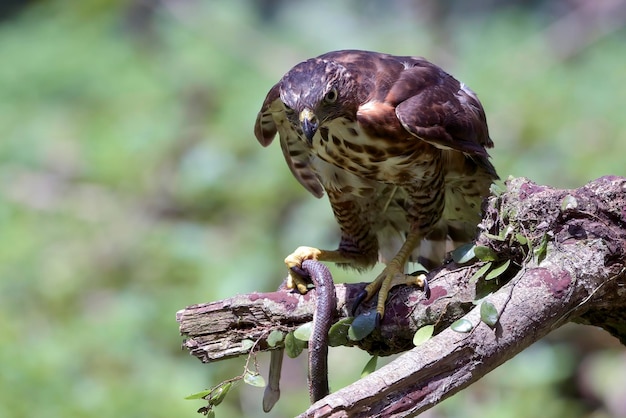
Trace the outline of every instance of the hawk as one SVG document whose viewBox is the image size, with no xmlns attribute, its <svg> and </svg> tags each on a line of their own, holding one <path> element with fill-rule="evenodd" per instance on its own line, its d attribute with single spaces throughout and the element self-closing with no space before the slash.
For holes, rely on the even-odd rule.
<svg viewBox="0 0 626 418">
<path fill-rule="evenodd" d="M 342 234 L 337 250 L 324 250 L 301 246 L 284 260 L 290 271 L 288 285 L 304 293 L 307 289 L 305 280 L 297 272 L 303 260 L 312 259 L 332 262 L 362 271 L 370 268 L 379 260 L 387 265 L 382 272 L 357 298 L 356 305 L 378 293 L 377 312 L 382 319 L 388 290 L 397 283 L 412 282 L 427 289 L 426 276 L 408 276 L 405 271 L 408 261 L 419 261 L 428 269 L 441 264 L 447 251 L 474 238 L 477 224 L 481 218 L 481 204 L 497 174 L 485 149 L 492 147 L 483 107 L 474 92 L 437 66 L 420 57 L 400 56 L 357 50 L 345 50 L 327 53 L 300 63 L 287 72 L 270 90 L 256 119 L 255 136 L 263 146 L 268 146 L 278 132 L 284 157 L 293 175 L 311 193 L 320 199 L 325 191 Z"/>
</svg>

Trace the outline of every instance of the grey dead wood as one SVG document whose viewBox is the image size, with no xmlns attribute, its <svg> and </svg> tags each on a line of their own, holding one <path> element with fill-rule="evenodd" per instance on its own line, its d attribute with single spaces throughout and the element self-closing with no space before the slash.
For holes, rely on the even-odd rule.
<svg viewBox="0 0 626 418">
<path fill-rule="evenodd" d="M 510 259 L 510 264 L 505 273 L 493 280 L 471 277 L 487 261 L 476 261 L 460 266 L 451 261 L 429 275 L 432 295 L 427 300 L 419 289 L 403 286 L 393 289 L 388 302 L 385 317 L 378 330 L 354 345 L 378 355 L 404 352 L 400 357 L 369 375 L 311 405 L 300 417 L 396 417 L 415 416 L 471 384 L 553 330 L 568 322 L 574 322 L 602 327 L 625 344 L 626 337 L 626 178 L 602 177 L 578 189 L 564 190 L 538 185 L 524 178 L 508 179 L 504 193 L 488 198 L 476 245 L 488 247 L 497 255 L 494 267 Z M 181 334 L 185 336 L 183 346 L 205 363 L 248 354 L 242 343 L 244 339 L 258 340 L 257 350 L 270 350 L 265 340 L 272 330 L 290 331 L 311 320 L 315 304 L 315 291 L 303 296 L 290 291 L 241 295 L 215 302 L 190 306 L 176 313 Z M 349 316 L 350 301 L 365 284 L 336 284 L 339 318 Z M 480 299 L 493 303 L 499 314 L 498 322 L 492 328 L 480 320 Z M 434 324 L 436 335 L 418 347 L 411 346 L 414 331 L 427 324 Z M 449 326 L 461 317 L 470 321 L 474 328 L 468 333 L 454 332 Z"/>
</svg>

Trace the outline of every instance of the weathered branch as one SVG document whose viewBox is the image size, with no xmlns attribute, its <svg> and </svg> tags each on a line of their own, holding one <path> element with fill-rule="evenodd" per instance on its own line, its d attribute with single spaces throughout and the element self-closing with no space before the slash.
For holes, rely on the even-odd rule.
<svg viewBox="0 0 626 418">
<path fill-rule="evenodd" d="M 506 193 L 489 199 L 477 244 L 491 248 L 498 255 L 494 265 L 510 260 L 509 269 L 495 280 L 471 278 L 485 261 L 461 267 L 452 262 L 431 273 L 431 297 L 427 301 L 417 288 L 397 287 L 390 296 L 384 320 L 379 329 L 357 344 L 372 353 L 387 354 L 409 350 L 393 362 L 368 376 L 312 405 L 302 416 L 330 417 L 411 416 L 423 411 L 472 383 L 554 329 L 569 321 L 601 326 L 626 344 L 626 289 L 626 178 L 604 177 L 576 190 L 559 190 L 537 185 L 525 179 L 509 180 Z M 304 296 L 282 291 L 273 293 L 244 295 L 213 303 L 192 306 L 177 313 L 181 333 L 187 337 L 184 344 L 195 356 L 206 362 L 246 354 L 241 341 L 246 339 L 260 340 L 259 349 L 268 350 L 265 338 L 273 328 L 288 331 L 311 319 L 315 300 L 314 291 Z M 346 306 L 364 284 L 336 285 L 340 316 L 347 316 Z M 483 297 L 497 308 L 499 319 L 493 328 L 480 321 L 480 308 L 472 302 Z M 437 335 L 419 347 L 411 349 L 413 333 L 424 324 L 434 324 Z M 451 330 L 448 325 L 463 316 L 473 324 L 473 330 L 465 335 Z"/>
</svg>

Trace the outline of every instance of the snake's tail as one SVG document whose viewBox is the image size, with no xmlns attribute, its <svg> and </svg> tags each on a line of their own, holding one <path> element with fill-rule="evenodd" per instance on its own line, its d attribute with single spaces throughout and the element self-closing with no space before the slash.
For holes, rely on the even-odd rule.
<svg viewBox="0 0 626 418">
<path fill-rule="evenodd" d="M 268 383 L 265 389 L 262 404 L 263 402 L 263 411 L 267 413 L 270 412 L 274 405 L 276 404 L 280 397 L 280 386 L 279 388 L 284 351 L 284 349 L 271 350 L 270 365 L 269 370 Z"/>
</svg>

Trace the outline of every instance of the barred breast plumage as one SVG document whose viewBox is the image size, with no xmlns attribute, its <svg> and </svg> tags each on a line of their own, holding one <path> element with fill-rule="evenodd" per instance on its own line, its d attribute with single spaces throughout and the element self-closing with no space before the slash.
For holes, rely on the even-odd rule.
<svg viewBox="0 0 626 418">
<path fill-rule="evenodd" d="M 360 269 L 370 268 L 379 258 L 388 266 L 369 287 L 365 297 L 369 297 L 381 288 L 385 293 L 393 279 L 403 276 L 406 261 L 417 258 L 430 268 L 442 262 L 446 249 L 472 239 L 479 221 L 481 202 L 497 175 L 485 149 L 492 146 L 482 105 L 471 90 L 438 67 L 421 58 L 395 56 L 371 52 L 351 50 L 332 52 L 296 65 L 270 90 L 257 119 L 255 134 L 262 145 L 268 145 L 278 132 L 284 156 L 293 174 L 307 190 L 319 197 L 326 191 L 341 231 L 341 239 L 337 250 L 327 251 L 304 246 L 285 259 L 289 267 L 297 265 L 304 259 L 313 258 L 330 261 Z M 380 316 L 384 311 L 384 296 L 380 294 L 378 309 Z M 296 286 L 300 279 L 292 273 Z"/>
</svg>

